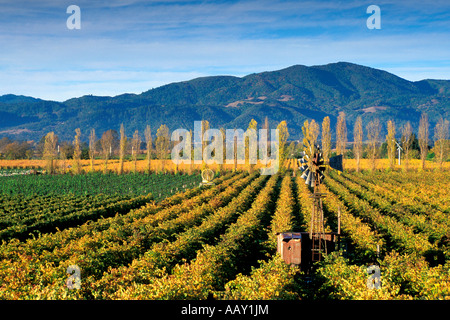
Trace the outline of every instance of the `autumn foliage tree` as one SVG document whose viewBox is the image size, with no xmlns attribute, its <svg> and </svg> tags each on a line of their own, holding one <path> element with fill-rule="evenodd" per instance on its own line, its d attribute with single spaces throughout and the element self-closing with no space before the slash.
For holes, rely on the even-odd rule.
<svg viewBox="0 0 450 320">
<path fill-rule="evenodd" d="M 124 158 L 126 150 L 127 142 L 127 138 L 125 134 L 124 124 L 121 124 L 120 129 L 120 141 L 119 160 L 119 172 L 117 173 L 122 174 L 123 172 L 124 162 Z"/>
<path fill-rule="evenodd" d="M 363 134 L 362 117 L 358 116 L 354 125 L 354 141 L 353 150 L 356 161 L 356 171 L 359 172 L 360 170 L 360 160 L 362 156 L 363 148 Z"/>
<path fill-rule="evenodd" d="M 201 146 L 202 162 L 202 169 L 206 169 L 207 167 L 207 165 L 205 159 L 203 159 L 203 155 L 204 151 L 207 146 L 207 142 L 205 138 L 205 132 L 210 129 L 210 125 L 208 121 L 206 120 L 202 120 L 201 123 Z"/>
<path fill-rule="evenodd" d="M 413 141 L 413 135 L 411 123 L 409 121 L 403 126 L 402 131 L 402 136 L 401 140 L 404 157 L 405 163 L 405 171 L 407 171 L 409 167 L 409 162 L 411 154 L 411 150 Z"/>
<path fill-rule="evenodd" d="M 286 145 L 289 134 L 287 126 L 287 122 L 284 120 L 279 123 L 277 127 L 279 135 L 279 162 L 281 170 L 283 173 L 285 170 L 284 164 L 286 157 L 286 153 L 287 149 Z"/>
<path fill-rule="evenodd" d="M 55 165 L 54 161 L 56 160 L 57 156 L 57 147 L 58 139 L 57 135 L 53 132 L 49 132 L 45 137 L 44 144 L 43 156 L 46 161 L 46 170 L 48 174 L 51 174 L 55 172 Z"/>
<path fill-rule="evenodd" d="M 169 128 L 165 125 L 161 125 L 156 134 L 156 143 L 155 141 L 157 155 L 160 160 L 161 160 L 162 170 L 166 169 L 165 168 L 165 164 L 167 156 L 167 152 L 170 146 Z"/>
<path fill-rule="evenodd" d="M 316 146 L 317 146 L 317 142 L 320 132 L 320 128 L 318 124 L 313 120 L 312 119 L 310 123 L 307 119 L 302 127 L 303 139 L 303 144 L 305 147 L 305 151 L 309 158 L 311 161 L 314 155 Z"/>
<path fill-rule="evenodd" d="M 254 168 L 254 164 L 251 164 L 250 155 L 251 150 L 250 149 L 250 138 L 248 135 L 245 139 L 245 160 L 247 164 L 248 172 L 250 173 L 252 172 Z M 257 124 L 256 120 L 252 119 L 251 120 L 249 124 L 248 129 L 249 130 L 255 130 L 255 135 L 256 133 L 257 128 Z"/>
<path fill-rule="evenodd" d="M 106 173 L 107 171 L 108 160 L 112 153 L 112 148 L 114 140 L 115 139 L 113 130 L 109 130 L 105 132 L 104 132 L 100 141 L 101 141 L 102 152 L 104 161 L 103 172 Z"/>
<path fill-rule="evenodd" d="M 422 113 L 422 114 L 419 125 L 419 131 L 418 138 L 420 150 L 421 166 L 422 169 L 425 169 L 425 165 L 428 152 L 429 132 L 429 127 L 428 116 L 426 113 Z"/>
<path fill-rule="evenodd" d="M 379 119 L 377 118 L 368 123 L 367 128 L 367 134 L 369 146 L 369 150 L 371 162 L 371 166 L 372 170 L 376 170 L 376 162 L 378 154 L 378 147 L 379 141 L 378 141 L 381 129 L 381 125 Z"/>
<path fill-rule="evenodd" d="M 147 125 L 145 130 L 144 133 L 145 140 L 146 144 L 146 149 L 147 157 L 146 155 L 147 163 L 147 172 L 150 173 L 151 171 L 151 164 L 152 146 L 152 138 L 151 129 L 150 125 Z"/>
<path fill-rule="evenodd" d="M 94 162 L 96 150 L 96 138 L 95 129 L 91 129 L 89 139 L 89 150 L 90 166 L 90 170 L 93 171 L 94 171 Z"/>
<path fill-rule="evenodd" d="M 345 159 L 345 153 L 347 141 L 347 137 L 346 116 L 344 112 L 340 112 L 337 120 L 336 133 L 336 154 L 339 155 L 343 155 L 343 159 Z M 343 165 L 344 167 L 344 162 Z"/>
<path fill-rule="evenodd" d="M 449 148 L 449 120 L 444 120 L 441 116 L 436 125 L 434 131 L 435 146 L 434 147 L 435 154 L 441 170 L 442 170 L 443 166 L 443 162 L 445 161 L 448 156 Z"/>
<path fill-rule="evenodd" d="M 395 125 L 394 121 L 390 120 L 387 123 L 387 134 L 386 139 L 388 154 L 389 164 L 389 168 L 393 170 L 395 163 L 395 159 L 396 149 L 395 136 L 396 132 Z"/>
<path fill-rule="evenodd" d="M 330 119 L 328 116 L 323 119 L 322 126 L 322 148 L 323 158 L 326 164 L 329 160 L 329 159 L 331 151 L 331 132 L 330 123 Z"/>
<path fill-rule="evenodd" d="M 136 130 L 133 135 L 132 144 L 132 151 L 133 169 L 133 173 L 136 173 L 137 171 L 137 159 L 138 155 L 140 152 L 140 145 L 141 141 L 138 130 Z"/>
<path fill-rule="evenodd" d="M 81 152 L 82 154 L 81 147 L 81 132 L 80 128 L 78 128 L 74 131 L 76 132 L 75 138 L 73 142 L 74 147 L 73 160 L 73 169 L 76 175 L 81 173 Z"/>
</svg>

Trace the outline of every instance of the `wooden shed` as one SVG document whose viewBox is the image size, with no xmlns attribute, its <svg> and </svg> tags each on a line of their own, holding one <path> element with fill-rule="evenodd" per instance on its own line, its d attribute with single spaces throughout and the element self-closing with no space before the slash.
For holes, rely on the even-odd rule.
<svg viewBox="0 0 450 320">
<path fill-rule="evenodd" d="M 310 238 L 310 233 L 306 232 L 285 232 L 277 234 L 277 250 L 280 254 L 283 260 L 288 264 L 300 265 L 303 270 L 308 270 L 311 266 L 313 262 L 321 260 L 321 255 L 324 253 L 329 253 L 335 250 L 336 245 L 338 238 L 338 234 L 334 233 L 313 233 Z M 317 244 L 321 241 L 320 246 Z"/>
</svg>

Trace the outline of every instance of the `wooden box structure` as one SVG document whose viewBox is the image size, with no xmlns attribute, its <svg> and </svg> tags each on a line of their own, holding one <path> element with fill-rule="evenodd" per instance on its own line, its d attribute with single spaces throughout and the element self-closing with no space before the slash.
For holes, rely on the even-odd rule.
<svg viewBox="0 0 450 320">
<path fill-rule="evenodd" d="M 335 250 L 339 235 L 336 233 L 315 233 L 311 234 L 308 232 L 284 232 L 277 235 L 277 250 L 280 254 L 283 260 L 288 264 L 300 265 L 302 270 L 309 270 L 311 267 L 313 262 L 320 261 L 324 253 L 329 253 Z M 316 245 L 320 242 L 320 246 Z"/>
</svg>

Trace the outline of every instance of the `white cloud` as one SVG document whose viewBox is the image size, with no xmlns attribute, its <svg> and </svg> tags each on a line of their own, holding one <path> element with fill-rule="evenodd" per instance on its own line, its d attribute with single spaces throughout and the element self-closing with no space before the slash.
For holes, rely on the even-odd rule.
<svg viewBox="0 0 450 320">
<path fill-rule="evenodd" d="M 419 80 L 425 78 L 449 78 L 450 44 L 444 22 L 437 19 L 433 23 L 440 27 L 430 32 L 421 31 L 423 25 L 430 29 L 429 16 L 436 14 L 443 19 L 447 5 L 444 0 L 440 0 L 441 8 L 434 4 L 426 7 L 419 1 L 408 2 L 381 0 L 377 2 L 382 8 L 382 30 L 371 32 L 365 26 L 365 3 L 358 1 L 243 1 L 225 2 L 203 1 L 148 1 L 128 0 L 76 1 L 82 10 L 82 30 L 70 32 L 65 26 L 67 15 L 64 9 L 74 1 L 55 2 L 48 0 L 30 3 L 22 0 L 14 2 L 0 0 L 0 71 L 0 94 L 11 93 L 32 95 L 37 97 L 61 100 L 86 94 L 113 95 L 129 92 L 138 93 L 163 84 L 208 75 L 244 75 L 256 72 L 275 70 L 296 64 L 315 65 L 341 61 L 347 61 L 387 70 L 410 80 Z"/>
</svg>

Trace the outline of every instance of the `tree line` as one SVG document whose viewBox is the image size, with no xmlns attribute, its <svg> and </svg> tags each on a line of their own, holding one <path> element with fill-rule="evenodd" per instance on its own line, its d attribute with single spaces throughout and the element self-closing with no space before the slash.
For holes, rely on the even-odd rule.
<svg viewBox="0 0 450 320">
<path fill-rule="evenodd" d="M 277 127 L 280 133 L 280 164 L 287 158 L 299 157 L 299 151 L 309 144 L 321 144 L 325 162 L 332 155 L 343 155 L 344 159 L 352 158 L 356 159 L 356 170 L 360 171 L 360 159 L 365 158 L 371 159 L 372 170 L 376 168 L 377 159 L 387 157 L 389 161 L 390 168 L 394 168 L 398 152 L 398 145 L 402 148 L 401 153 L 405 168 L 409 167 L 411 159 L 420 157 L 423 169 L 426 165 L 426 160 L 431 156 L 442 166 L 449 156 L 449 121 L 441 117 L 433 130 L 430 130 L 427 113 L 423 113 L 420 121 L 417 137 L 413 131 L 413 127 L 409 121 L 404 125 L 397 129 L 394 120 L 386 121 L 387 133 L 385 138 L 380 136 L 382 125 L 378 119 L 371 120 L 364 129 L 361 117 L 356 118 L 353 129 L 354 142 L 347 141 L 348 132 L 345 113 L 341 112 L 337 118 L 336 129 L 336 140 L 332 141 L 329 116 L 325 117 L 321 125 L 314 120 L 305 121 L 302 129 L 303 135 L 303 141 L 293 141 L 288 145 L 289 132 L 285 121 L 280 122 Z M 74 173 L 81 172 L 80 160 L 90 160 L 90 169 L 93 170 L 95 159 L 103 159 L 103 172 L 107 171 L 108 161 L 112 159 L 119 159 L 118 173 L 123 173 L 124 161 L 133 160 L 133 171 L 136 171 L 136 164 L 138 159 L 147 161 L 146 170 L 150 172 L 150 160 L 155 159 L 161 159 L 164 171 L 165 161 L 170 158 L 170 151 L 174 144 L 170 139 L 170 132 L 168 127 L 163 124 L 156 130 L 156 140 L 152 135 L 152 131 L 149 125 L 144 129 L 142 139 L 140 132 L 136 129 L 131 138 L 126 136 L 124 125 L 121 123 L 119 132 L 113 129 L 107 130 L 98 138 L 95 129 L 90 129 L 88 142 L 82 142 L 81 129 L 75 129 L 74 141 L 59 141 L 58 136 L 53 132 L 48 132 L 36 145 L 26 142 L 14 141 L 5 137 L 0 140 L 0 159 L 30 159 L 34 158 L 47 159 L 47 172 L 55 172 L 55 160 L 62 162 L 63 172 L 70 164 Z M 202 120 L 202 135 L 210 126 L 208 120 Z M 248 129 L 257 129 L 258 125 L 253 118 L 248 125 Z M 261 128 L 270 129 L 267 116 Z M 245 155 L 248 160 L 248 141 L 245 141 Z M 431 146 L 430 133 L 434 135 L 434 146 Z M 206 147 L 207 142 L 202 142 L 202 150 Z"/>
<path fill-rule="evenodd" d="M 422 113 L 419 125 L 417 138 L 413 131 L 413 127 L 409 121 L 397 130 L 394 119 L 386 122 L 387 130 L 387 134 L 384 139 L 380 135 L 382 128 L 382 123 L 376 118 L 369 122 L 365 128 L 363 128 L 361 116 L 357 117 L 353 129 L 354 140 L 351 144 L 347 140 L 347 127 L 345 117 L 345 113 L 341 112 L 338 117 L 336 127 L 335 155 L 343 155 L 343 159 L 352 158 L 356 159 L 356 171 L 360 172 L 360 159 L 365 158 L 370 159 L 372 170 L 376 169 L 377 159 L 381 158 L 384 152 L 389 160 L 389 168 L 393 170 L 400 148 L 401 160 L 404 160 L 404 168 L 408 170 L 411 158 L 420 158 L 421 162 L 421 168 L 425 170 L 426 164 L 426 160 L 432 157 L 438 162 L 441 170 L 444 162 L 448 160 L 450 148 L 449 131 L 449 121 L 440 117 L 434 129 L 434 146 L 430 146 L 431 142 L 430 137 L 430 127 L 427 114 Z M 302 129 L 304 138 L 303 145 L 307 147 L 313 145 L 317 145 L 321 142 L 322 153 L 325 161 L 328 161 L 331 154 L 331 140 L 330 117 L 325 117 L 322 124 L 322 134 L 320 139 L 320 125 L 314 121 L 305 121 Z M 348 150 L 349 144 L 353 146 Z M 395 138 L 400 135 L 400 140 Z"/>
</svg>

